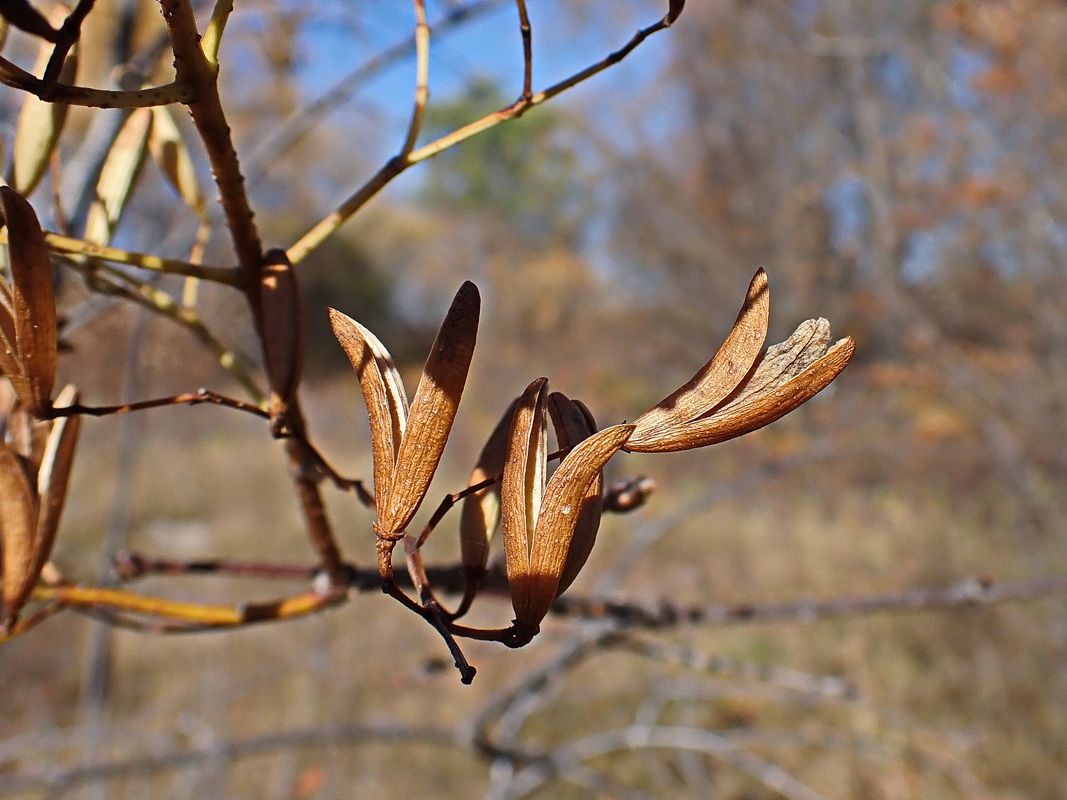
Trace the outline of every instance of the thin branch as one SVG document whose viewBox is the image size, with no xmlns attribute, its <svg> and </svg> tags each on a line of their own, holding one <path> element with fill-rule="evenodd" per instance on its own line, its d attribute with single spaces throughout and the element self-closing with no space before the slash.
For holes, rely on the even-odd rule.
<svg viewBox="0 0 1067 800">
<path fill-rule="evenodd" d="M 49 101 L 52 92 L 58 84 L 59 76 L 69 51 L 79 39 L 83 21 L 94 6 L 95 0 L 79 0 L 77 5 L 64 21 L 58 32 L 54 49 L 46 66 L 42 79 L 45 94 L 41 98 Z"/>
<path fill-rule="evenodd" d="M 231 374 L 245 389 L 257 405 L 266 403 L 266 394 L 246 369 L 242 366 L 236 353 L 228 348 L 207 328 L 194 310 L 181 305 L 168 294 L 105 263 L 95 268 L 77 261 L 69 261 L 72 267 L 98 283 L 102 278 L 97 272 L 106 272 L 104 292 L 116 292 L 123 297 L 144 306 L 184 327 L 205 345 L 215 356 L 219 364 Z"/>
<path fill-rule="evenodd" d="M 229 125 L 222 107 L 218 91 L 218 66 L 205 55 L 190 4 L 182 0 L 161 0 L 161 9 L 170 35 L 178 81 L 196 87 L 196 97 L 186 102 L 207 153 L 239 263 L 244 273 L 246 287 L 257 287 L 262 255 L 262 247 L 246 192 L 237 154 L 232 141 Z M 258 298 L 249 292 L 249 300 L 258 321 Z"/>
<path fill-rule="evenodd" d="M 106 610 L 213 628 L 243 627 L 251 624 L 295 618 L 315 613 L 339 601 L 335 598 L 315 592 L 308 592 L 273 601 L 250 603 L 235 607 L 190 603 L 140 595 L 119 589 L 66 585 L 62 586 L 39 586 L 33 590 L 32 598 L 39 601 L 57 603 L 68 608 Z"/>
<path fill-rule="evenodd" d="M 273 128 L 253 151 L 249 160 L 249 172 L 254 176 L 268 168 L 270 163 L 300 140 L 312 127 L 333 110 L 347 101 L 361 84 L 390 65 L 415 52 L 415 37 L 413 35 L 388 47 L 340 78 L 324 93 L 307 105 L 296 110 L 277 126 Z M 480 16 L 487 14 L 504 4 L 508 0 L 479 0 L 453 8 L 430 26 L 430 34 L 439 37 Z"/>
<path fill-rule="evenodd" d="M 427 24 L 424 0 L 414 0 L 416 22 L 415 33 L 416 55 L 416 82 L 414 104 L 410 124 L 399 157 L 405 159 L 414 148 L 423 122 L 429 96 L 428 82 L 429 78 L 429 58 L 430 30 Z"/>
<path fill-rule="evenodd" d="M 985 578 L 969 578 L 945 587 L 919 588 L 893 593 L 764 604 L 717 604 L 683 607 L 664 601 L 644 605 L 566 597 L 558 599 L 552 608 L 553 612 L 565 616 L 613 620 L 628 628 L 660 629 L 688 625 L 717 625 L 761 624 L 794 621 L 812 622 L 833 618 L 891 612 L 905 612 L 968 607 L 1013 601 L 1022 601 L 1067 594 L 1067 574 L 998 583 Z"/>
<path fill-rule="evenodd" d="M 175 405 L 195 405 L 205 403 L 210 403 L 240 410 L 267 419 L 271 418 L 269 412 L 257 406 L 216 393 L 206 389 L 200 389 L 195 392 L 110 406 L 89 406 L 74 404 L 50 409 L 45 418 L 52 418 L 76 415 L 87 415 L 97 417 L 125 413 Z"/>
<path fill-rule="evenodd" d="M 213 65 L 218 66 L 218 55 L 221 44 L 221 40 L 228 20 L 233 10 L 233 0 L 218 0 L 202 39 L 201 47 L 208 62 Z"/>
<path fill-rule="evenodd" d="M 207 762 L 221 760 L 234 761 L 281 751 L 335 744 L 371 744 L 377 746 L 387 743 L 401 744 L 418 743 L 446 747 L 463 747 L 468 743 L 453 730 L 429 727 L 413 728 L 390 725 L 369 725 L 343 724 L 284 731 L 234 740 L 214 742 L 206 747 L 162 749 L 149 755 L 136 755 L 75 766 L 56 766 L 33 773 L 0 774 L 0 791 L 16 793 L 37 792 L 61 793 L 80 785 L 122 778 L 129 778 L 185 769 Z"/>
<path fill-rule="evenodd" d="M 86 87 L 57 84 L 50 91 L 43 81 L 4 58 L 0 56 L 0 83 L 32 94 L 52 103 L 100 108 L 137 108 L 170 105 L 177 103 L 191 103 L 198 94 L 196 88 L 178 80 L 165 85 L 134 90 L 103 90 Z"/>
<path fill-rule="evenodd" d="M 175 575 L 204 574 L 216 574 L 239 577 L 311 581 L 317 572 L 316 568 L 307 566 L 233 560 L 200 560 L 188 561 L 158 558 L 151 558 L 141 554 L 127 552 L 119 554 L 115 560 L 114 569 L 121 580 L 133 580 L 148 574 Z"/>
<path fill-rule="evenodd" d="M 825 795 L 817 792 L 774 763 L 741 749 L 717 733 L 705 729 L 675 726 L 636 726 L 597 733 L 555 748 L 537 762 L 519 771 L 504 791 L 492 797 L 502 800 L 521 797 L 530 793 L 556 776 L 566 778 L 571 770 L 583 767 L 585 761 L 618 753 L 644 749 L 686 750 L 706 753 L 747 774 L 788 800 L 826 800 Z"/>
<path fill-rule="evenodd" d="M 194 277 L 237 288 L 241 288 L 241 275 L 238 269 L 198 264 L 180 260 L 133 252 L 92 243 L 55 233 L 45 233 L 45 240 L 50 250 L 55 253 L 70 256 L 80 256 L 170 274 Z M 0 244 L 7 244 L 7 231 L 5 227 L 0 233 Z"/>
<path fill-rule="evenodd" d="M 604 646 L 629 652 L 664 663 L 680 666 L 703 673 L 716 675 L 729 674 L 771 685 L 791 692 L 823 698 L 854 700 L 857 696 L 857 687 L 840 677 L 827 675 L 814 675 L 799 671 L 756 662 L 739 660 L 725 655 L 711 655 L 697 649 L 633 636 L 625 632 L 620 632 L 605 641 Z"/>
<path fill-rule="evenodd" d="M 526 5 L 525 0 L 516 0 L 517 7 L 520 23 L 520 30 L 523 46 L 523 86 L 520 100 L 528 104 L 532 97 L 532 67 L 533 63 L 532 46 L 532 30 Z"/>
<path fill-rule="evenodd" d="M 651 35 L 670 26 L 667 17 L 645 28 L 638 30 L 627 44 L 594 64 L 564 80 L 526 99 L 522 98 L 509 106 L 486 116 L 409 153 L 401 153 L 391 159 L 373 176 L 333 212 L 315 225 L 287 250 L 287 254 L 291 263 L 295 265 L 304 259 L 392 180 L 412 165 L 422 162 L 471 137 L 519 116 L 529 108 L 539 105 L 618 63 Z"/>
<path fill-rule="evenodd" d="M 291 419 L 295 421 L 297 436 L 285 440 L 286 453 L 291 467 L 293 483 L 304 520 L 306 530 L 329 582 L 327 593 L 336 600 L 343 599 L 349 587 L 350 575 L 343 562 L 341 554 L 331 529 L 322 497 L 318 485 L 317 476 L 304 466 L 310 463 L 317 464 L 324 463 L 318 453 L 303 441 L 303 423 L 298 405 L 295 401 L 291 407 Z"/>
</svg>

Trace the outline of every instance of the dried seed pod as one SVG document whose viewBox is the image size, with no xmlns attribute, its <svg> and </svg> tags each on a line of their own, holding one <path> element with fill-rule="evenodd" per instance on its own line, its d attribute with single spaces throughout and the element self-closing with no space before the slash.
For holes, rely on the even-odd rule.
<svg viewBox="0 0 1067 800">
<path fill-rule="evenodd" d="M 401 378 L 388 352 L 377 338 L 364 326 L 334 309 L 329 309 L 330 321 L 334 333 L 349 359 L 358 377 L 368 411 L 372 442 L 375 497 L 377 509 L 381 514 L 383 499 L 388 493 L 396 460 L 396 455 L 406 424 L 408 404 Z"/>
<path fill-rule="evenodd" d="M 405 529 L 420 506 L 438 465 L 452 427 L 468 374 L 476 342 L 480 310 L 480 296 L 476 286 L 467 280 L 461 287 L 454 298 L 433 345 L 411 404 L 406 426 L 396 457 L 396 467 L 384 513 L 380 508 L 378 523 L 382 530 L 391 534 Z"/>
<path fill-rule="evenodd" d="M 460 519 L 461 562 L 469 581 L 480 581 L 486 569 L 491 539 L 500 522 L 500 481 L 493 485 L 468 495 L 463 500 Z M 509 434 L 518 399 L 510 404 L 490 435 L 479 456 L 467 485 L 474 486 L 503 473 Z"/>
<path fill-rule="evenodd" d="M 271 389 L 271 419 L 279 420 L 292 401 L 301 378 L 306 338 L 306 311 L 299 285 L 293 268 L 284 250 L 272 249 L 266 253 L 260 283 L 261 324 L 266 368 Z"/>
<path fill-rule="evenodd" d="M 556 593 L 561 594 L 569 587 L 587 561 L 595 542 L 603 509 L 603 475 L 598 472 L 587 488 L 585 495 L 578 504 L 578 514 L 565 563 Z M 596 433 L 596 423 L 587 407 L 578 401 L 571 400 L 561 393 L 556 392 L 549 396 L 548 410 L 554 426 L 560 450 L 569 450 Z"/>
<path fill-rule="evenodd" d="M 526 578 L 517 586 L 512 585 L 512 599 L 516 614 L 516 630 L 534 633 L 555 599 L 565 587 L 561 583 L 565 574 L 571 581 L 584 564 L 592 545 L 591 541 L 579 542 L 572 558 L 571 551 L 580 521 L 585 517 L 584 536 L 594 537 L 600 516 L 599 493 L 596 500 L 589 499 L 589 487 L 598 479 L 604 466 L 633 432 L 634 425 L 616 425 L 594 434 L 576 446 L 555 471 L 545 488 L 531 545 L 530 562 Z"/>
<path fill-rule="evenodd" d="M 367 407 L 371 426 L 377 519 L 375 529 L 380 538 L 398 540 L 420 506 L 439 462 L 456 414 L 475 347 L 480 309 L 480 297 L 476 286 L 468 281 L 463 284 L 455 296 L 431 350 L 413 400 L 409 408 L 401 378 L 386 349 L 369 330 L 337 311 L 330 310 L 333 330 L 359 377 Z"/>
<path fill-rule="evenodd" d="M 846 367 L 856 348 L 851 338 L 845 338 L 830 348 L 830 324 L 823 319 L 807 320 L 785 342 L 769 347 L 757 361 L 752 351 L 758 337 L 761 341 L 766 328 L 766 282 L 761 270 L 752 282 L 746 302 L 731 335 L 712 361 L 690 382 L 636 421 L 637 428 L 623 449 L 635 452 L 668 452 L 700 447 L 732 439 L 771 423 L 798 407 L 824 388 Z M 733 379 L 744 368 L 738 381 Z"/>
<path fill-rule="evenodd" d="M 547 378 L 539 378 L 530 384 L 518 401 L 509 434 L 501 493 L 502 528 L 505 553 L 505 565 L 513 603 L 517 616 L 530 590 L 530 551 L 546 482 L 547 441 L 545 407 L 547 391 Z"/>
<path fill-rule="evenodd" d="M 12 380 L 24 404 L 36 416 L 42 416 L 49 405 L 57 364 L 57 334 L 56 311 L 52 269 L 44 236 L 35 213 L 29 203 L 10 187 L 0 187 L 0 205 L 7 228 L 12 287 L 11 302 L 15 326 L 15 348 L 20 367 L 19 378 Z M 11 360 L 5 356 L 4 363 L 9 366 Z"/>
<path fill-rule="evenodd" d="M 10 287 L 4 281 L 0 279 L 0 373 L 13 382 L 18 381 L 25 382 L 17 352 L 16 343 L 16 327 Z M 27 389 L 23 387 L 22 392 L 27 393 Z"/>
<path fill-rule="evenodd" d="M 37 515 L 37 503 L 28 478 L 23 468 L 24 461 L 0 439 L 0 520 L 4 521 L 0 543 L 2 550 L 4 621 L 5 630 L 11 629 L 37 578 L 36 566 L 37 560 L 36 537 Z"/>
<path fill-rule="evenodd" d="M 38 473 L 38 488 L 39 506 L 36 542 L 35 582 L 51 554 L 67 494 L 68 482 L 72 466 L 80 428 L 81 416 L 73 415 L 58 418 L 52 423 Z M 60 408 L 77 404 L 80 397 L 74 385 L 68 385 L 56 396 L 55 407 Z"/>
<path fill-rule="evenodd" d="M 848 337 L 839 341 L 799 374 L 794 377 L 783 376 L 785 383 L 771 383 L 757 393 L 749 394 L 740 402 L 725 404 L 709 417 L 695 421 L 682 429 L 673 449 L 689 449 L 717 443 L 743 435 L 765 426 L 794 410 L 830 384 L 851 360 L 855 350 L 854 340 Z"/>
<path fill-rule="evenodd" d="M 664 436 L 668 436 L 678 425 L 687 423 L 713 408 L 731 393 L 749 371 L 759 354 L 766 337 L 769 313 L 769 292 L 766 272 L 760 268 L 756 273 L 749 285 L 745 300 L 729 335 L 714 357 L 689 381 L 635 421 L 636 428 L 633 440 L 635 444 L 651 443 Z"/>
</svg>

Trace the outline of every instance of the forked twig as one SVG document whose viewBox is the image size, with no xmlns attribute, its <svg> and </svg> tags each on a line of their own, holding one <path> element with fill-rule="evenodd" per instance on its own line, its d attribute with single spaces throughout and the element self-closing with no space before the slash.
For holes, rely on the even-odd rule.
<svg viewBox="0 0 1067 800">
<path fill-rule="evenodd" d="M 670 14 L 653 24 L 637 31 L 624 46 L 579 72 L 525 99 L 521 98 L 510 106 L 490 114 L 428 144 L 407 153 L 400 152 L 392 158 L 373 176 L 334 211 L 314 226 L 286 251 L 289 259 L 294 265 L 302 261 L 390 182 L 409 167 L 426 160 L 473 136 L 519 116 L 529 108 L 539 105 L 618 63 L 650 36 L 669 27 L 677 15 Z"/>
<path fill-rule="evenodd" d="M 94 6 L 95 0 L 79 0 L 77 5 L 64 21 L 58 32 L 54 48 L 45 69 L 42 79 L 42 91 L 41 98 L 46 101 L 51 99 L 51 95 L 58 83 L 59 77 L 68 53 L 80 37 L 81 26 L 85 18 Z"/>
<path fill-rule="evenodd" d="M 523 47 L 523 86 L 520 101 L 529 105 L 532 98 L 532 67 L 533 63 L 532 44 L 532 30 L 525 0 L 516 0 L 516 4 L 520 22 L 520 31 Z"/>
<path fill-rule="evenodd" d="M 399 158 L 405 158 L 414 149 L 423 121 L 428 101 L 430 28 L 427 23 L 424 0 L 413 0 L 416 20 L 415 33 L 416 57 L 416 82 L 413 108 L 408 130 L 399 154 Z"/>
<path fill-rule="evenodd" d="M 203 388 L 189 393 L 110 406 L 90 406 L 75 404 L 50 409 L 46 416 L 52 418 L 76 415 L 85 415 L 97 417 L 125 413 L 181 404 L 192 405 L 210 403 L 240 410 L 269 420 L 269 413 L 258 406 L 242 401 Z"/>
</svg>

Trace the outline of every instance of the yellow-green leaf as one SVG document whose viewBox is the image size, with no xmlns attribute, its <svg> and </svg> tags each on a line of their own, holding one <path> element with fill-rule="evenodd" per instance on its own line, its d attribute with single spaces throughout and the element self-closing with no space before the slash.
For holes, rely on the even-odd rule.
<svg viewBox="0 0 1067 800">
<path fill-rule="evenodd" d="M 153 121 L 152 109 L 141 108 L 133 111 L 119 130 L 104 162 L 97 184 L 95 197 L 88 211 L 83 238 L 92 243 L 104 245 L 110 242 L 139 175 L 145 157 L 147 141 Z"/>
<path fill-rule="evenodd" d="M 162 106 L 152 107 L 153 121 L 148 142 L 150 153 L 167 180 L 185 203 L 201 217 L 204 213 L 204 199 L 188 145 L 169 108 Z"/>
<path fill-rule="evenodd" d="M 66 119 L 68 105 L 60 103 L 47 103 L 27 92 L 24 97 L 17 125 L 13 146 L 10 185 L 23 195 L 29 196 L 39 183 L 49 165 L 51 155 L 57 144 Z M 59 77 L 60 83 L 73 85 L 76 75 L 78 58 L 76 45 L 67 56 Z M 35 74 L 42 74 L 54 48 L 50 44 L 42 43 L 35 68 Z"/>
</svg>

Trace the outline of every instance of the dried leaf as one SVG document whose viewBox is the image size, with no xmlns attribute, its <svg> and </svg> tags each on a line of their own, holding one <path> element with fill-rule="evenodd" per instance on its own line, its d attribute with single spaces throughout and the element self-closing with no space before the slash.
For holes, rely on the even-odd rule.
<svg viewBox="0 0 1067 800">
<path fill-rule="evenodd" d="M 466 574 L 481 577 L 487 564 L 491 539 L 500 522 L 500 481 L 495 484 L 466 496 L 462 503 L 460 521 L 461 560 Z M 481 452 L 468 482 L 469 487 L 503 473 L 509 434 L 518 399 L 509 406 L 490 435 Z"/>
<path fill-rule="evenodd" d="M 304 303 L 293 267 L 282 249 L 272 249 L 265 256 L 265 266 L 261 274 L 260 293 L 262 335 L 267 373 L 272 393 L 271 403 L 272 413 L 281 413 L 291 402 L 301 378 L 306 336 L 306 316 Z"/>
<path fill-rule="evenodd" d="M 750 283 L 743 306 L 727 339 L 712 359 L 689 381 L 635 421 L 636 429 L 631 442 L 638 446 L 654 446 L 657 441 L 672 434 L 677 427 L 709 412 L 733 391 L 750 370 L 765 341 L 769 311 L 769 294 L 766 273 L 760 268 Z"/>
<path fill-rule="evenodd" d="M 476 286 L 468 280 L 460 288 L 451 305 L 432 348 L 411 404 L 407 422 L 396 458 L 396 465 L 384 512 L 379 509 L 378 526 L 386 533 L 396 533 L 405 529 L 420 506 L 438 465 L 453 423 L 466 381 L 476 342 L 480 310 L 480 296 Z"/>
<path fill-rule="evenodd" d="M 153 121 L 148 142 L 150 153 L 168 181 L 184 202 L 200 216 L 204 215 L 204 200 L 193 161 L 187 144 L 169 108 L 162 106 L 152 107 Z"/>
<path fill-rule="evenodd" d="M 2 545 L 4 621 L 5 628 L 10 629 L 36 580 L 36 503 L 20 458 L 0 439 L 0 526 L 0 547 Z"/>
<path fill-rule="evenodd" d="M 57 364 L 57 339 L 56 312 L 52 269 L 44 236 L 35 213 L 29 203 L 9 187 L 0 187 L 0 204 L 8 231 L 8 242 L 12 288 L 12 305 L 15 317 L 15 346 L 26 383 L 21 398 L 29 410 L 37 416 L 49 405 Z"/>
<path fill-rule="evenodd" d="M 397 451 L 406 425 L 407 411 L 407 400 L 399 373 L 381 342 L 366 328 L 345 315 L 330 308 L 329 313 L 332 329 L 357 374 L 368 410 L 371 432 L 376 506 L 380 515 L 392 480 Z"/>
<path fill-rule="evenodd" d="M 16 191 L 28 197 L 39 183 L 47 168 L 65 123 L 68 106 L 62 103 L 46 103 L 31 93 L 26 93 L 19 116 L 13 146 L 10 184 Z M 78 60 L 76 45 L 67 56 L 59 76 L 59 81 L 64 84 L 74 84 Z M 51 45 L 42 43 L 35 67 L 35 73 L 40 74 L 44 71 L 53 49 Z"/>
<path fill-rule="evenodd" d="M 519 585 L 511 584 L 517 627 L 532 630 L 537 626 L 547 613 L 552 602 L 562 590 L 561 581 L 565 569 L 571 581 L 584 564 L 592 545 L 592 541 L 582 542 L 572 562 L 569 555 L 579 519 L 584 515 L 593 529 L 583 531 L 583 535 L 595 537 L 601 511 L 599 491 L 593 498 L 589 494 L 590 485 L 599 482 L 602 468 L 633 432 L 634 425 L 617 425 L 603 430 L 577 445 L 559 466 L 546 487 L 532 543 L 529 573 Z"/>
<path fill-rule="evenodd" d="M 87 241 L 105 246 L 110 241 L 139 175 L 145 157 L 148 138 L 153 121 L 152 109 L 141 108 L 133 111 L 118 132 L 103 164 L 97 183 L 95 197 L 88 211 L 83 237 Z"/>
<path fill-rule="evenodd" d="M 67 493 L 68 482 L 80 428 L 81 416 L 75 415 L 57 418 L 53 423 L 48 437 L 38 473 L 38 495 L 40 499 L 37 527 L 36 562 L 35 571 L 38 575 L 51 554 Z M 55 402 L 57 408 L 69 406 L 78 403 L 79 397 L 74 385 L 67 385 L 58 395 Z"/>
<path fill-rule="evenodd" d="M 669 5 L 669 9 L 666 18 L 667 24 L 673 24 L 678 18 L 684 9 L 685 4 L 685 0 L 670 0 Z"/>
<path fill-rule="evenodd" d="M 535 529 L 545 485 L 547 446 L 545 408 L 547 389 L 547 378 L 539 378 L 530 384 L 518 400 L 509 434 L 501 492 L 502 529 L 505 553 L 505 565 L 516 613 L 523 584 L 528 580 L 530 566 L 530 545 Z"/>
</svg>

